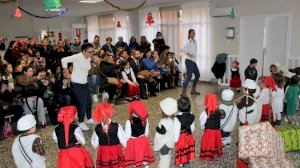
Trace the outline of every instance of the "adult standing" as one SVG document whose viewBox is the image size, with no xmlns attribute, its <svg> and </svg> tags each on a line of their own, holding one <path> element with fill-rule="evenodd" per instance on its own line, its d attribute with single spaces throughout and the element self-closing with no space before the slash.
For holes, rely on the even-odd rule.
<svg viewBox="0 0 300 168">
<path fill-rule="evenodd" d="M 87 123 L 90 124 L 94 124 L 94 120 L 91 117 L 91 112 L 92 104 L 90 92 L 87 79 L 88 77 L 88 73 L 91 68 L 91 58 L 94 52 L 93 45 L 90 43 L 84 43 L 81 48 L 81 52 L 77 54 L 67 57 L 66 57 L 61 60 L 64 74 L 66 78 L 71 79 L 71 89 L 73 93 L 76 100 L 76 104 L 78 111 L 79 127 L 83 130 L 85 131 L 90 130 L 84 121 L 84 117 L 86 113 L 87 116 L 87 120 L 88 119 Z M 73 63 L 73 71 L 71 75 L 70 74 L 68 68 L 68 63 Z"/>
<path fill-rule="evenodd" d="M 81 47 L 83 46 L 81 46 L 79 37 L 75 37 L 74 40 L 74 45 L 73 43 L 70 47 L 72 54 L 77 54 L 81 52 Z"/>
<path fill-rule="evenodd" d="M 182 48 L 182 52 L 188 56 L 185 61 L 185 63 L 187 71 L 187 79 L 184 81 L 182 91 L 181 96 L 187 96 L 186 91 L 188 85 L 192 77 L 192 74 L 196 75 L 195 76 L 192 87 L 191 94 L 192 95 L 200 95 L 200 91 L 199 93 L 196 89 L 196 86 L 200 77 L 200 73 L 198 67 L 196 63 L 197 57 L 197 42 L 195 39 L 195 30 L 191 29 L 190 29 L 188 33 L 188 43 Z"/>
<path fill-rule="evenodd" d="M 152 42 L 154 45 L 154 50 L 159 52 L 159 55 L 163 52 L 165 48 L 164 49 L 165 45 L 165 41 L 163 37 L 161 32 L 157 32 L 155 40 L 154 38 Z"/>
</svg>

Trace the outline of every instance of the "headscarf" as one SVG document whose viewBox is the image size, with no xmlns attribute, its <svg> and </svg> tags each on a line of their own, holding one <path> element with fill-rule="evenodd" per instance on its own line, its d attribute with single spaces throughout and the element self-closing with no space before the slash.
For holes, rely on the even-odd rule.
<svg viewBox="0 0 300 168">
<path fill-rule="evenodd" d="M 276 91 L 277 90 L 276 87 L 275 81 L 273 77 L 269 76 L 265 77 L 265 82 L 266 88 L 267 86 L 270 90 L 271 88 L 271 91 Z"/>
<path fill-rule="evenodd" d="M 69 140 L 69 127 L 70 125 L 73 121 L 77 113 L 77 110 L 75 106 L 65 106 L 67 107 L 62 107 L 59 112 L 58 117 L 58 121 L 63 123 L 64 127 L 65 137 L 65 141 L 67 147 Z"/>
<path fill-rule="evenodd" d="M 132 114 L 134 114 L 138 116 L 138 118 L 142 120 L 142 125 L 145 126 L 146 126 L 146 123 L 148 115 L 147 109 L 145 105 L 142 101 L 136 100 L 137 101 L 132 101 L 129 106 L 128 111 L 129 117 L 132 123 L 131 116 L 132 118 Z"/>
<path fill-rule="evenodd" d="M 20 40 L 17 42 L 18 46 L 19 47 L 26 44 L 26 42 L 24 40 Z"/>
<path fill-rule="evenodd" d="M 205 101 L 204 104 L 207 110 L 208 116 L 217 109 L 218 105 L 217 102 L 218 104 L 218 98 L 216 94 L 211 93 L 207 93 L 205 97 Z"/>
<path fill-rule="evenodd" d="M 102 121 L 103 119 L 104 118 L 111 119 L 115 111 L 112 105 L 108 103 L 99 103 L 96 107 L 93 115 L 93 119 L 98 123 Z M 106 120 L 105 124 L 108 125 L 109 125 L 109 120 Z"/>
<path fill-rule="evenodd" d="M 241 64 L 237 61 L 233 61 L 233 64 L 234 62 L 237 66 L 237 67 Z"/>
</svg>

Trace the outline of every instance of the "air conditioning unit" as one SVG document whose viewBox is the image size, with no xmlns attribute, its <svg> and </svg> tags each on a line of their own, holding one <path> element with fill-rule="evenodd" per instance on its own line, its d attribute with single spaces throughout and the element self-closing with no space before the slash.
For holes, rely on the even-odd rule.
<svg viewBox="0 0 300 168">
<path fill-rule="evenodd" d="M 233 9 L 235 13 L 236 12 L 236 8 L 232 7 L 227 7 L 225 8 L 215 8 L 211 10 L 211 16 L 214 17 L 225 17 L 230 15 Z"/>
</svg>

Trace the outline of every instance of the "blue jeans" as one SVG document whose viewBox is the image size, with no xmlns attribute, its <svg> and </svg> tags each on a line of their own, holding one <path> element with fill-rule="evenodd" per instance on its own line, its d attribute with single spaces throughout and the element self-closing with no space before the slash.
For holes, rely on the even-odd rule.
<svg viewBox="0 0 300 168">
<path fill-rule="evenodd" d="M 195 76 L 195 79 L 194 79 L 192 87 L 196 87 L 198 81 L 200 77 L 200 73 L 198 67 L 196 63 L 188 59 L 186 59 L 185 62 L 186 67 L 187 71 L 187 78 L 184 82 L 183 84 L 183 88 L 187 88 L 188 85 L 192 77 L 193 72 Z"/>
<path fill-rule="evenodd" d="M 90 119 L 91 117 L 92 102 L 90 93 L 89 86 L 88 84 L 80 84 L 71 82 L 71 89 L 73 93 L 74 97 L 76 100 L 76 105 L 78 112 L 78 118 L 79 122 L 83 122 L 85 114 L 87 115 L 87 119 Z"/>
<path fill-rule="evenodd" d="M 100 77 L 96 75 L 92 75 L 88 77 L 88 81 L 92 94 L 97 94 L 98 93 L 97 88 L 98 85 L 100 81 Z"/>
</svg>

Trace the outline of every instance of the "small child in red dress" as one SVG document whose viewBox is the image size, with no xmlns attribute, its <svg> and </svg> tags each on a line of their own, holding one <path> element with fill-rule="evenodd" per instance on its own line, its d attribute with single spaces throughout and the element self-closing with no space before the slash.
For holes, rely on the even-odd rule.
<svg viewBox="0 0 300 168">
<path fill-rule="evenodd" d="M 124 167 L 124 158 L 123 153 L 122 146 L 126 147 L 126 140 L 125 133 L 121 125 L 115 122 L 112 122 L 111 119 L 115 111 L 110 103 L 104 103 L 98 104 L 95 109 L 93 119 L 99 124 L 96 126 L 92 136 L 91 143 L 95 150 L 98 146 L 98 151 L 96 164 L 96 168 L 117 168 Z"/>
<path fill-rule="evenodd" d="M 215 156 L 222 157 L 223 157 L 222 148 L 222 138 L 220 128 L 220 120 L 224 118 L 225 118 L 225 112 L 218 109 L 218 99 L 217 95 L 211 93 L 207 93 L 205 97 L 205 101 L 204 104 L 206 108 L 206 110 L 202 112 L 199 118 L 201 125 L 201 129 L 205 129 L 201 139 L 200 158 L 202 160 L 214 160 Z"/>
<path fill-rule="evenodd" d="M 239 64 L 241 64 L 237 61 L 233 61 L 231 67 L 231 75 L 230 86 L 232 90 L 237 90 L 239 93 L 239 90 L 241 86 L 241 82 L 239 70 Z"/>
<path fill-rule="evenodd" d="M 182 97 L 177 101 L 178 107 L 178 113 L 176 117 L 174 119 L 174 138 L 176 143 L 175 146 L 175 165 L 178 166 L 184 166 L 190 162 L 188 161 L 191 161 L 195 159 L 195 139 L 193 135 L 193 133 L 195 130 L 195 121 L 194 123 L 195 118 L 194 114 L 191 113 L 191 102 L 189 98 L 187 97 Z"/>
<path fill-rule="evenodd" d="M 125 159 L 125 167 L 135 167 L 139 168 L 142 167 L 147 168 L 149 164 L 151 164 L 155 162 L 155 158 L 148 138 L 149 130 L 149 123 L 147 119 L 148 115 L 148 113 L 145 104 L 141 101 L 135 100 L 130 103 L 128 111 L 129 115 L 129 120 L 126 121 L 125 126 L 125 132 L 127 139 L 127 143 L 124 155 Z"/>
<path fill-rule="evenodd" d="M 57 168 L 93 168 L 93 161 L 90 154 L 85 148 L 80 145 L 85 145 L 85 140 L 84 135 L 81 129 L 77 125 L 73 123 L 75 116 L 77 116 L 77 112 L 76 107 L 72 106 L 61 107 L 58 116 L 59 125 L 55 129 L 55 130 L 52 134 L 52 138 L 58 143 L 59 151 L 57 163 Z"/>
</svg>

